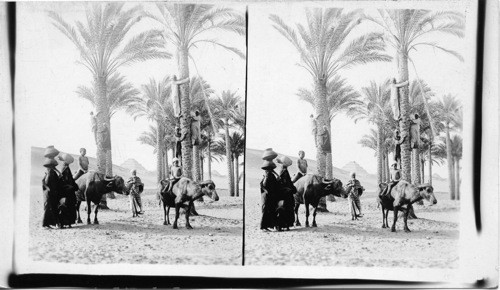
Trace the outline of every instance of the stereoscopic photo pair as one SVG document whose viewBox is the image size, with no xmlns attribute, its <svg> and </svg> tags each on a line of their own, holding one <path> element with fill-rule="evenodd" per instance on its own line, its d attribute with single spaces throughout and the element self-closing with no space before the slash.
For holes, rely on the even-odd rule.
<svg viewBox="0 0 500 290">
<path fill-rule="evenodd" d="M 444 282 L 476 282 L 481 269 L 471 270 L 470 245 L 493 243 L 489 222 L 486 240 L 478 238 L 474 211 L 473 166 L 474 115 L 479 4 L 473 1 L 391 2 L 335 2 L 257 3 L 92 2 L 15 3 L 16 34 L 14 105 L 15 134 L 14 251 L 11 256 L 16 274 L 37 273 L 198 276 L 186 269 L 202 269 L 203 275 L 229 277 L 290 277 L 372 279 Z M 496 259 L 476 253 L 491 265 Z"/>
</svg>

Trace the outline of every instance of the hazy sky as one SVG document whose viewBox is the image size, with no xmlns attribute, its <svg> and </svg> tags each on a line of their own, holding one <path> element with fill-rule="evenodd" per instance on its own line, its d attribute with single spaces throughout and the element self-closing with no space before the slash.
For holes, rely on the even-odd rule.
<svg viewBox="0 0 500 290">
<path fill-rule="evenodd" d="M 297 155 L 298 150 L 305 150 L 306 157 L 315 159 L 316 151 L 309 123 L 309 116 L 314 109 L 307 103 L 299 100 L 295 93 L 302 87 L 312 90 L 312 78 L 306 70 L 296 65 L 300 60 L 298 52 L 272 25 L 269 15 L 276 14 L 288 24 L 305 23 L 304 6 L 294 3 L 294 5 L 274 4 L 254 4 L 249 9 L 249 54 L 247 112 L 247 148 L 260 149 L 271 147 L 279 153 Z M 432 49 L 422 48 L 416 53 L 409 54 L 415 63 L 418 75 L 428 83 L 438 97 L 450 93 L 459 98 L 472 98 L 467 92 L 473 80 L 472 69 L 462 62 L 453 57 Z M 376 173 L 376 158 L 373 150 L 360 146 L 358 142 L 364 134 L 367 134 L 371 125 L 363 121 L 356 123 L 343 115 L 339 115 L 332 121 L 332 157 L 334 166 L 341 167 L 354 160 L 371 173 Z M 341 75 L 357 90 L 369 85 L 372 80 L 379 83 L 390 77 L 397 76 L 397 68 L 395 62 L 367 64 L 341 71 Z M 470 52 L 465 47 L 465 40 L 448 37 L 442 37 L 436 40 L 458 51 L 466 58 Z M 371 23 L 365 21 L 353 32 L 354 36 L 379 29 Z M 365 3 L 364 12 L 374 16 L 378 15 L 372 3 Z M 447 173 L 446 167 L 433 167 L 433 171 L 445 177 Z M 415 79 L 414 68 L 410 65 L 410 80 Z M 356 5 L 363 5 L 361 1 L 356 1 Z M 389 54 L 394 55 L 393 51 L 389 49 Z"/>
<path fill-rule="evenodd" d="M 79 53 L 71 41 L 52 25 L 47 13 L 49 9 L 57 12 L 69 23 L 74 24 L 76 20 L 85 20 L 85 4 L 81 2 L 61 3 L 25 3 L 18 3 L 18 37 L 16 111 L 16 120 L 18 144 L 25 147 L 54 145 L 60 150 L 68 152 L 77 153 L 80 147 L 86 147 L 89 156 L 95 156 L 96 148 L 90 126 L 90 111 L 93 110 L 89 102 L 78 97 L 75 92 L 79 85 L 90 85 L 91 73 L 81 65 L 76 63 L 79 58 Z M 199 46 L 192 54 L 200 74 L 215 90 L 217 94 L 224 90 L 236 91 L 243 101 L 245 92 L 245 60 L 229 51 L 208 44 Z M 113 116 L 111 123 L 113 156 L 113 163 L 120 164 L 128 158 L 134 158 L 150 170 L 156 169 L 153 147 L 139 144 L 137 137 L 148 128 L 148 121 L 144 119 L 135 120 L 123 112 L 119 112 Z M 153 60 L 122 67 L 119 72 L 138 88 L 143 84 L 148 83 L 150 78 L 160 80 L 168 75 L 176 74 L 175 59 Z M 245 37 L 229 33 L 224 33 L 212 36 L 223 41 L 225 45 L 234 46 L 245 52 Z M 150 20 L 143 18 L 140 23 L 130 30 L 127 39 L 143 31 L 160 26 Z M 142 5 L 146 9 L 158 14 L 156 5 L 148 3 Z M 215 170 L 226 173 L 224 164 L 215 164 Z M 195 67 L 190 63 L 190 76 L 198 75 Z M 244 13 L 246 6 L 240 5 L 231 7 Z M 168 47 L 168 51 L 175 54 L 174 47 Z M 137 4 L 129 3 L 125 9 Z"/>
</svg>

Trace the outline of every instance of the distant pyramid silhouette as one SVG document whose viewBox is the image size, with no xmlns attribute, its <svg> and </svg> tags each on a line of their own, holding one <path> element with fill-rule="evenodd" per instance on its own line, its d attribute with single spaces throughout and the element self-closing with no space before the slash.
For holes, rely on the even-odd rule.
<svg viewBox="0 0 500 290">
<path fill-rule="evenodd" d="M 369 173 L 362 167 L 357 163 L 354 161 L 350 161 L 352 162 L 349 162 L 341 168 L 344 170 L 348 172 L 348 173 L 353 172 L 354 172 L 358 175 L 369 175 Z"/>
<path fill-rule="evenodd" d="M 139 172 L 143 173 L 148 171 L 136 160 L 132 158 L 129 158 L 120 165 L 122 167 L 130 170 L 135 169 Z"/>
</svg>

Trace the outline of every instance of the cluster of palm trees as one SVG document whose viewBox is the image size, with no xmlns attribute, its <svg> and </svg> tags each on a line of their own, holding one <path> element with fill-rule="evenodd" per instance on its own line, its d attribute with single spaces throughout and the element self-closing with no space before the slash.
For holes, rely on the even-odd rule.
<svg viewBox="0 0 500 290">
<path fill-rule="evenodd" d="M 312 77 L 312 90 L 299 89 L 298 96 L 312 105 L 315 111 L 317 126 L 321 128 L 325 125 L 330 133 L 333 119 L 337 113 L 343 112 L 356 118 L 364 118 L 377 125 L 377 130 L 373 132 L 377 150 L 379 181 L 387 178 L 387 154 L 390 150 L 389 140 L 391 129 L 397 127 L 402 132 L 409 132 L 411 113 L 425 108 L 422 118 L 431 119 L 433 125 L 439 123 L 435 117 L 436 111 L 431 111 L 427 100 L 430 96 L 422 84 L 417 84 L 417 80 L 409 80 L 409 64 L 413 62 L 409 55 L 416 52 L 419 47 L 430 47 L 462 59 L 458 53 L 443 46 L 431 38 L 441 35 L 448 35 L 463 38 L 465 28 L 465 18 L 463 14 L 451 11 L 405 10 L 379 10 L 376 17 L 364 14 L 359 11 L 346 11 L 335 8 L 305 9 L 306 24 L 296 23 L 294 28 L 276 15 L 269 16 L 274 28 L 294 46 L 300 55 L 299 66 L 307 71 Z M 393 60 L 398 70 L 397 80 L 401 82 L 408 79 L 412 86 L 399 88 L 402 123 L 389 125 L 388 111 L 390 106 L 384 103 L 387 85 L 373 83 L 368 87 L 363 89 L 364 98 L 350 86 L 341 73 L 353 67 L 375 62 L 387 62 Z M 404 142 L 401 147 L 402 155 L 402 179 L 416 183 L 421 183 L 420 163 L 418 158 L 422 154 L 417 150 L 411 150 L 409 142 Z M 317 170 L 319 174 L 328 178 L 332 178 L 332 156 L 323 151 L 321 147 L 317 146 Z M 367 21 L 378 31 L 363 33 L 354 33 L 361 24 Z M 319 207 L 325 209 L 326 205 L 323 200 Z M 430 133 L 432 142 L 435 133 Z"/>
<path fill-rule="evenodd" d="M 227 32 L 242 36 L 246 34 L 246 23 L 244 15 L 229 8 L 217 7 L 210 5 L 193 5 L 158 3 L 153 11 L 146 11 L 141 5 L 125 9 L 125 3 L 96 3 L 87 5 L 85 21 L 76 21 L 75 25 L 70 24 L 54 11 L 48 13 L 54 24 L 76 47 L 80 54 L 79 63 L 91 72 L 93 81 L 90 87 L 82 86 L 77 89 L 78 95 L 90 101 L 96 111 L 97 131 L 102 132 L 106 126 L 111 133 L 110 120 L 115 112 L 124 109 L 136 118 L 146 116 L 153 124 L 149 131 L 139 138 L 155 146 L 158 159 L 158 180 L 168 174 L 167 157 L 168 146 L 174 123 L 171 102 L 171 76 L 166 76 L 161 82 L 153 79 L 138 90 L 119 73 L 121 68 L 140 62 L 153 59 L 169 59 L 175 56 L 178 79 L 190 78 L 190 82 L 179 85 L 182 116 L 189 116 L 193 110 L 206 111 L 205 117 L 212 131 L 205 130 L 208 149 L 217 136 L 219 130 L 225 129 L 225 141 L 229 139 L 229 130 L 240 124 L 239 130 L 242 138 L 244 127 L 241 120 L 237 120 L 238 108 L 231 108 L 231 112 L 224 111 L 225 122 L 224 127 L 218 126 L 216 114 L 221 109 L 211 106 L 228 95 L 237 100 L 235 93 L 223 92 L 219 98 L 208 98 L 215 93 L 201 77 L 190 77 L 189 68 L 190 60 L 194 63 L 191 51 L 205 44 L 217 46 L 236 54 L 244 59 L 244 54 L 236 48 L 224 44 L 213 38 L 214 33 Z M 200 163 L 202 153 L 205 149 L 194 146 L 187 137 L 182 143 L 182 162 L 185 176 L 200 180 L 202 169 Z M 104 134 L 97 134 L 97 171 L 112 174 L 111 150 L 103 148 Z M 132 35 L 133 28 L 146 19 L 155 22 L 160 27 Z M 183 131 L 189 131 L 191 125 L 188 118 L 181 118 L 180 126 Z M 233 158 L 228 158 L 228 167 L 233 168 Z"/>
</svg>

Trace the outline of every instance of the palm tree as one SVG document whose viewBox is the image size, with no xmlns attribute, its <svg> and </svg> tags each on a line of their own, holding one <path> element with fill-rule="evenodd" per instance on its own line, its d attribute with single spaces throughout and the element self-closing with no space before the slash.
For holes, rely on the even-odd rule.
<svg viewBox="0 0 500 290">
<path fill-rule="evenodd" d="M 235 186 L 236 195 L 238 198 L 239 194 L 239 183 L 240 179 L 239 168 L 239 158 L 240 156 L 244 156 L 245 148 L 245 139 L 244 135 L 239 132 L 235 131 L 230 137 L 230 141 L 232 154 L 234 162 L 234 166 Z"/>
<path fill-rule="evenodd" d="M 141 86 L 142 98 L 139 98 L 128 107 L 127 112 L 134 116 L 134 120 L 140 117 L 145 117 L 150 121 L 154 122 L 156 129 L 156 139 L 157 171 L 157 179 L 158 185 L 164 177 L 164 162 L 165 140 L 165 120 L 167 117 L 167 108 L 171 106 L 170 102 L 171 88 L 171 81 L 170 77 L 166 77 L 162 81 L 158 82 L 154 79 L 150 79 L 149 83 Z"/>
<path fill-rule="evenodd" d="M 314 106 L 317 118 L 318 128 L 326 127 L 331 133 L 329 114 L 327 102 L 328 89 L 327 85 L 329 81 L 343 70 L 350 68 L 356 65 L 377 61 L 390 61 L 391 58 L 383 53 L 385 45 L 379 33 L 369 33 L 358 37 L 349 42 L 347 40 L 353 31 L 361 22 L 357 11 L 344 13 L 342 9 L 330 8 L 326 9 L 316 8 L 305 10 L 307 25 L 296 23 L 296 30 L 287 24 L 279 17 L 275 15 L 270 16 L 274 28 L 288 40 L 298 51 L 301 61 L 298 65 L 306 70 L 311 75 L 314 85 Z M 322 176 L 326 176 L 327 155 L 318 145 L 316 158 L 318 166 L 318 173 Z M 327 161 L 331 164 L 331 158 Z"/>
<path fill-rule="evenodd" d="M 110 108 L 108 100 L 109 81 L 119 68 L 139 62 L 151 59 L 170 58 L 170 54 L 161 50 L 165 46 L 163 41 L 156 32 L 143 32 L 133 37 L 129 37 L 129 31 L 141 19 L 139 15 L 140 7 L 137 6 L 127 10 L 123 9 L 124 3 L 108 3 L 104 4 L 91 4 L 86 10 L 86 17 L 84 23 L 78 21 L 75 26 L 69 24 L 58 14 L 52 11 L 48 12 L 49 17 L 53 20 L 53 25 L 61 31 L 78 49 L 81 58 L 79 62 L 92 73 L 96 97 L 94 102 L 96 107 L 97 129 L 100 133 L 105 123 L 110 128 L 109 124 Z M 105 136 L 98 134 L 97 151 L 97 170 L 105 173 L 106 161 L 105 150 L 102 143 Z"/>
<path fill-rule="evenodd" d="M 464 38 L 465 18 L 463 14 L 451 11 L 442 11 L 434 12 L 426 10 L 419 10 L 403 9 L 401 10 L 378 10 L 380 17 L 374 17 L 365 15 L 365 19 L 371 21 L 382 28 L 384 32 L 384 40 L 392 46 L 396 51 L 396 55 L 398 74 L 398 82 L 409 80 L 408 60 L 411 60 L 410 56 L 410 52 L 415 51 L 421 47 L 428 47 L 440 50 L 452 55 L 461 60 L 463 59 L 457 52 L 443 47 L 438 43 L 427 38 L 433 36 L 449 35 Z M 410 121 L 409 119 L 410 113 L 409 96 L 408 87 L 400 87 L 400 110 L 402 121 L 399 125 L 400 127 L 400 132 L 409 132 Z M 401 145 L 402 157 L 402 179 L 411 181 L 411 150 L 409 141 L 407 140 Z"/>
<path fill-rule="evenodd" d="M 327 81 L 327 90 L 326 101 L 328 108 L 327 108 L 329 115 L 329 124 L 333 121 L 334 117 L 341 112 L 352 117 L 355 113 L 356 107 L 362 104 L 359 98 L 359 93 L 353 89 L 353 87 L 347 84 L 345 79 L 344 79 L 337 74 Z M 314 108 L 315 104 L 315 100 L 314 91 L 303 88 L 300 88 L 297 94 L 300 100 L 302 100 L 308 103 Z M 333 177 L 332 172 L 332 168 L 333 164 L 330 160 L 326 165 L 325 173 L 327 178 L 331 179 Z M 327 161 L 332 159 L 331 153 L 327 153 Z"/>
<path fill-rule="evenodd" d="M 135 101 L 139 92 L 131 83 L 126 81 L 126 78 L 117 73 L 109 78 L 107 85 L 107 102 L 109 109 L 106 123 L 111 124 L 111 118 L 117 111 L 125 109 L 132 103 Z M 94 81 L 91 87 L 83 86 L 79 86 L 76 92 L 78 96 L 89 101 L 94 108 L 96 108 L 97 85 Z M 106 158 L 106 167 L 105 171 L 107 176 L 112 176 L 112 159 L 111 150 L 108 150 Z"/>
<path fill-rule="evenodd" d="M 214 91 L 206 81 L 200 77 L 192 77 L 190 81 L 190 94 L 192 109 L 200 111 L 201 121 L 201 130 L 205 132 L 207 127 L 211 127 L 211 117 L 209 111 L 210 107 L 208 96 L 214 93 Z M 193 176 L 195 181 L 201 181 L 203 169 L 201 164 L 200 147 L 193 145 Z"/>
<path fill-rule="evenodd" d="M 460 161 L 462 157 L 462 150 L 463 152 L 462 145 L 463 141 L 461 137 L 458 135 L 454 135 L 451 139 L 451 146 L 452 156 L 454 160 L 454 169 L 456 197 L 457 200 L 461 199 L 460 198 Z"/>
<path fill-rule="evenodd" d="M 369 122 L 375 124 L 377 128 L 376 134 L 371 134 L 377 137 L 376 143 L 377 167 L 377 183 L 383 182 L 383 169 L 386 135 L 385 128 L 390 127 L 389 110 L 389 96 L 390 92 L 389 87 L 389 81 L 387 80 L 381 84 L 372 81 L 369 87 L 362 87 L 362 93 L 364 97 L 361 103 L 362 104 L 355 107 L 356 111 L 354 114 L 357 115 L 355 122 L 356 122 L 360 119 L 365 119 Z"/>
<path fill-rule="evenodd" d="M 450 132 L 460 110 L 461 104 L 451 95 L 449 94 L 444 96 L 438 103 L 438 108 L 441 119 L 440 119 L 445 128 L 446 140 L 447 163 L 448 167 L 448 173 L 449 185 L 450 197 L 453 201 L 455 198 L 455 187 L 453 171 L 454 170 L 453 165 L 452 147 L 450 135 Z"/>
<path fill-rule="evenodd" d="M 156 3 L 160 15 L 145 12 L 145 16 L 152 19 L 161 24 L 164 28 L 163 38 L 175 47 L 176 62 L 178 66 L 179 80 L 189 78 L 189 57 L 193 60 L 190 54 L 191 50 L 204 43 L 220 47 L 235 53 L 242 58 L 244 58 L 244 54 L 236 48 L 225 45 L 213 38 L 213 33 L 228 32 L 235 33 L 239 35 L 245 35 L 246 31 L 246 21 L 244 16 L 229 8 L 217 8 L 212 5 L 182 4 L 178 4 Z M 190 128 L 189 115 L 191 111 L 191 100 L 189 94 L 189 83 L 180 84 L 181 110 L 183 116 L 181 119 L 181 130 L 189 132 Z M 192 178 L 192 146 L 190 140 L 185 139 L 182 143 L 182 163 L 185 170 L 186 177 Z"/>
<path fill-rule="evenodd" d="M 230 140 L 230 133 L 229 131 L 230 127 L 234 125 L 233 121 L 237 111 L 238 107 L 242 105 L 236 93 L 229 91 L 223 91 L 220 97 L 215 98 L 213 103 L 214 107 L 214 114 L 218 116 L 223 123 L 224 131 L 224 140 L 226 141 Z M 234 186 L 234 178 L 233 174 L 234 168 L 233 169 L 231 146 L 230 142 L 225 142 L 226 160 L 227 164 L 228 178 L 228 189 L 231 197 L 235 195 Z"/>
</svg>

